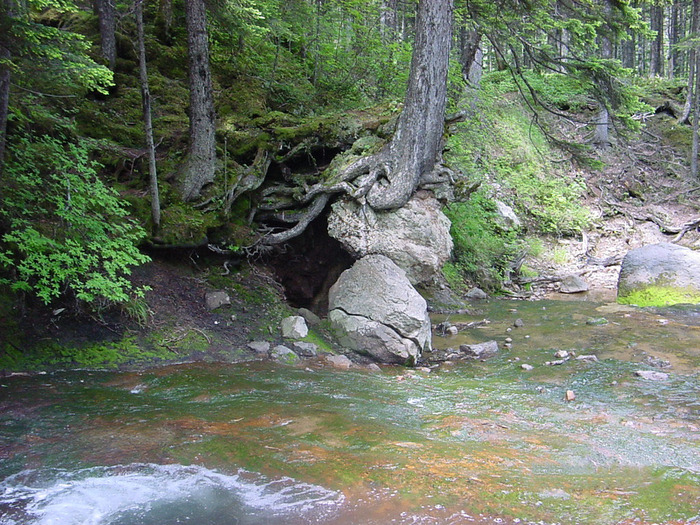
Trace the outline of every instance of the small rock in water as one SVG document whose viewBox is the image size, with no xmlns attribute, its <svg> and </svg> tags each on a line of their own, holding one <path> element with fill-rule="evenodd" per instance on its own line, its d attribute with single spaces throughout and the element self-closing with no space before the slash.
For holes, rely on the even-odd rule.
<svg viewBox="0 0 700 525">
<path fill-rule="evenodd" d="M 587 325 L 596 326 L 608 325 L 608 320 L 605 318 L 588 318 L 586 322 Z"/>
<path fill-rule="evenodd" d="M 488 341 L 488 342 L 470 345 L 466 344 L 460 345 L 460 351 L 468 357 L 479 359 L 487 358 L 495 356 L 498 352 L 498 343 L 495 341 Z"/>
<path fill-rule="evenodd" d="M 545 364 L 549 366 L 553 366 L 560 365 L 564 364 L 568 359 L 559 359 L 561 360 L 547 361 Z"/>
<path fill-rule="evenodd" d="M 597 356 L 595 355 L 581 355 L 576 357 L 577 360 L 582 361 L 593 362 L 597 362 L 598 360 Z"/>
<path fill-rule="evenodd" d="M 567 390 L 565 396 L 566 401 L 570 402 L 576 399 L 576 396 L 573 390 Z"/>
<path fill-rule="evenodd" d="M 533 366 L 529 364 L 525 364 L 525 363 L 521 365 L 521 367 L 523 370 L 530 371 L 534 369 L 534 366 Z"/>
<path fill-rule="evenodd" d="M 270 355 L 275 361 L 285 364 L 295 364 L 301 359 L 294 351 L 287 347 L 283 345 L 278 345 L 271 350 Z"/>
<path fill-rule="evenodd" d="M 347 370 L 352 367 L 352 362 L 347 356 L 343 355 L 327 355 L 326 360 L 329 364 L 336 368 Z"/>
<path fill-rule="evenodd" d="M 308 342 L 300 341 L 295 341 L 292 345 L 295 352 L 299 355 L 305 357 L 316 357 L 318 348 L 316 344 Z"/>
<path fill-rule="evenodd" d="M 514 326 L 518 328 L 524 326 L 524 321 L 520 318 L 519 318 L 514 321 Z"/>
<path fill-rule="evenodd" d="M 635 375 L 644 379 L 655 381 L 664 381 L 668 379 L 669 375 L 665 373 L 661 372 L 653 371 L 644 371 L 640 370 L 635 372 Z"/>
</svg>

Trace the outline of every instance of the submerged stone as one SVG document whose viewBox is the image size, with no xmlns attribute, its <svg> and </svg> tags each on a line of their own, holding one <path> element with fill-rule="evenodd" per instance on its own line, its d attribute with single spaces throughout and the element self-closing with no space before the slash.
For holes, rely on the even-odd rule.
<svg viewBox="0 0 700 525">
<path fill-rule="evenodd" d="M 283 345 L 278 345 L 273 348 L 270 353 L 271 358 L 278 362 L 285 364 L 295 364 L 299 362 L 300 358 L 294 351 L 287 347 Z"/>
<path fill-rule="evenodd" d="M 635 372 L 635 375 L 640 378 L 652 381 L 664 381 L 668 379 L 669 375 L 665 373 L 656 371 L 645 371 L 641 370 Z"/>
</svg>

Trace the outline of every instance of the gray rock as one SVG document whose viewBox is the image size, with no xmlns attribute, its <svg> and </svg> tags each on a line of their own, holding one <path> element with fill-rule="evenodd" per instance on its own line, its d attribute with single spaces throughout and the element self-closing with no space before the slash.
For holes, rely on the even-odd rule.
<svg viewBox="0 0 700 525">
<path fill-rule="evenodd" d="M 328 231 L 330 236 L 340 241 L 346 250 L 358 259 L 370 254 L 380 254 L 385 255 L 406 272 L 409 281 L 413 284 L 430 283 L 451 255 L 453 244 L 450 234 L 450 222 L 441 210 L 441 206 L 437 199 L 428 192 L 419 191 L 402 207 L 396 210 L 376 212 L 351 200 L 340 200 L 332 205 L 332 210 L 328 219 Z"/>
<path fill-rule="evenodd" d="M 303 317 L 309 326 L 317 326 L 321 324 L 321 319 L 313 312 L 305 308 L 298 308 L 298 314 Z"/>
<path fill-rule="evenodd" d="M 384 255 L 370 255 L 361 259 L 343 273 L 329 291 L 329 318 L 341 344 L 346 347 L 369 355 L 379 362 L 414 365 L 423 351 L 431 349 L 431 328 L 426 302 L 411 285 L 402 269 Z"/>
<path fill-rule="evenodd" d="M 316 357 L 318 353 L 318 348 L 316 344 L 308 342 L 300 341 L 295 341 L 292 345 L 294 352 L 303 357 Z"/>
<path fill-rule="evenodd" d="M 497 220 L 500 227 L 506 230 L 516 230 L 522 228 L 522 223 L 512 208 L 508 205 L 499 200 L 495 200 L 497 216 Z"/>
<path fill-rule="evenodd" d="M 347 356 L 343 355 L 327 355 L 325 359 L 332 366 L 339 369 L 344 369 L 346 370 L 351 368 L 353 364 L 351 360 Z"/>
<path fill-rule="evenodd" d="M 271 358 L 281 363 L 286 364 L 295 364 L 299 362 L 300 358 L 294 351 L 287 347 L 283 345 L 279 345 L 272 348 L 270 354 Z"/>
<path fill-rule="evenodd" d="M 572 294 L 585 292 L 589 290 L 588 284 L 580 277 L 576 275 L 567 275 L 562 279 L 559 290 L 560 293 L 568 294 Z"/>
<path fill-rule="evenodd" d="M 581 355 L 576 357 L 576 360 L 588 362 L 598 362 L 598 359 L 596 355 Z"/>
<path fill-rule="evenodd" d="M 647 371 L 641 370 L 639 371 L 635 371 L 636 376 L 647 380 L 656 381 L 664 381 L 668 379 L 669 375 L 665 373 L 656 371 Z"/>
<path fill-rule="evenodd" d="M 684 247 L 668 243 L 661 243 L 642 247 L 629 251 L 623 259 L 618 281 L 618 300 L 622 302 L 631 302 L 629 295 L 644 296 L 644 305 L 664 306 L 670 304 L 689 303 L 700 304 L 700 253 Z"/>
<path fill-rule="evenodd" d="M 247 346 L 257 353 L 266 355 L 270 352 L 271 345 L 268 341 L 253 341 L 249 343 L 248 342 Z"/>
<path fill-rule="evenodd" d="M 293 339 L 300 339 L 308 335 L 308 328 L 305 319 L 300 316 L 291 316 L 282 320 L 281 324 L 282 334 L 284 338 Z"/>
<path fill-rule="evenodd" d="M 497 355 L 499 349 L 497 341 L 487 341 L 489 342 L 474 344 L 464 344 L 459 347 L 460 351 L 468 357 L 478 359 L 483 359 L 492 357 Z"/>
<path fill-rule="evenodd" d="M 474 287 L 468 291 L 464 296 L 468 299 L 477 300 L 481 300 L 488 299 L 489 296 L 484 291 L 477 287 Z"/>
<path fill-rule="evenodd" d="M 534 369 L 534 366 L 533 366 L 529 364 L 525 364 L 525 363 L 520 365 L 523 370 L 530 371 Z"/>
<path fill-rule="evenodd" d="M 231 304 L 230 298 L 227 292 L 223 291 L 212 291 L 206 293 L 205 298 L 206 308 L 211 311 L 216 309 L 222 306 Z"/>
<path fill-rule="evenodd" d="M 521 319 L 519 318 L 515 320 L 513 324 L 514 327 L 519 328 L 524 326 L 524 321 Z"/>
</svg>

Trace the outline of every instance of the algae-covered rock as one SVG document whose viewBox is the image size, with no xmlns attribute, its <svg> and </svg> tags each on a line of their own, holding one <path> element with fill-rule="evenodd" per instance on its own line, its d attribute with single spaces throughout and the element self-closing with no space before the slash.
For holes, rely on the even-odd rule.
<svg viewBox="0 0 700 525">
<path fill-rule="evenodd" d="M 661 243 L 647 246 L 629 251 L 623 259 L 618 284 L 618 302 L 625 304 L 634 304 L 640 306 L 664 306 L 683 303 L 700 304 L 700 253 L 684 247 L 668 243 Z"/>
</svg>

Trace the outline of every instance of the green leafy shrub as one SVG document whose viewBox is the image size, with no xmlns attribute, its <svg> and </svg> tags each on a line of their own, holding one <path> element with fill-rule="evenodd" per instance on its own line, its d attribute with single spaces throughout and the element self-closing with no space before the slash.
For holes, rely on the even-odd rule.
<svg viewBox="0 0 700 525">
<path fill-rule="evenodd" d="M 106 187 L 96 175 L 97 165 L 89 159 L 88 148 L 83 142 L 73 143 L 52 137 L 27 135 L 13 138 L 9 145 L 9 158 L 4 170 L 5 183 L 3 203 L 0 213 L 3 234 L 0 238 L 0 268 L 4 269 L 5 277 L 2 281 L 14 290 L 32 292 L 46 304 L 69 290 L 79 299 L 88 302 L 103 300 L 120 303 L 143 295 L 144 289 L 134 287 L 128 278 L 131 267 L 147 262 L 149 258 L 138 251 L 137 244 L 145 235 L 144 230 L 130 220 L 115 191 Z"/>
<path fill-rule="evenodd" d="M 445 268 L 444 273 L 449 284 L 454 288 L 458 279 L 458 273 L 470 280 L 494 290 L 507 275 L 509 264 L 515 257 L 520 249 L 517 240 L 517 231 L 501 227 L 494 201 L 486 196 L 483 191 L 477 191 L 467 202 L 453 203 L 444 211 L 452 222 L 451 233 L 454 243 L 453 255 L 454 259 L 452 265 Z"/>
</svg>

